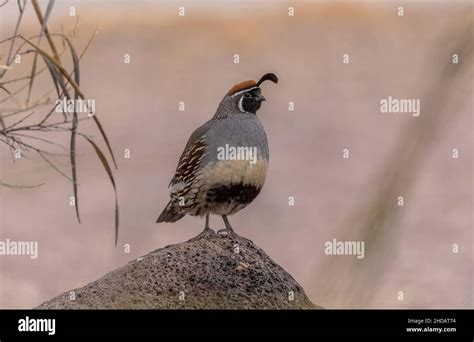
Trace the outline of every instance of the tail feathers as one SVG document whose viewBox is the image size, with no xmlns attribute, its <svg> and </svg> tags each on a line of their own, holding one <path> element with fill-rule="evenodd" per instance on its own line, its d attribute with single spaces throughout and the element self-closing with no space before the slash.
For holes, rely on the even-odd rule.
<svg viewBox="0 0 474 342">
<path fill-rule="evenodd" d="M 158 223 L 165 222 L 175 222 L 179 220 L 186 215 L 182 213 L 181 213 L 175 204 L 174 204 L 170 201 L 162 212 L 159 216 L 156 222 Z"/>
</svg>

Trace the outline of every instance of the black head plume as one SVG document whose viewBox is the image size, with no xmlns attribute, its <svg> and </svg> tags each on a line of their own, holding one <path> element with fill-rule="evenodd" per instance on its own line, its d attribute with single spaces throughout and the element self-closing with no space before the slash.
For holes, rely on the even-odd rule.
<svg viewBox="0 0 474 342">
<path fill-rule="evenodd" d="M 272 73 L 268 73 L 264 75 L 263 75 L 259 81 L 257 82 L 257 86 L 258 86 L 265 81 L 269 80 L 273 82 L 274 83 L 278 83 L 278 79 L 276 75 Z"/>
</svg>

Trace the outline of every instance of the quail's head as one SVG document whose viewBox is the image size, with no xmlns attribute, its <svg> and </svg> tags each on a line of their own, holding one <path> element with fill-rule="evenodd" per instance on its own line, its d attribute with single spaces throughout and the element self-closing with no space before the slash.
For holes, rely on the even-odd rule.
<svg viewBox="0 0 474 342">
<path fill-rule="evenodd" d="M 257 110 L 261 107 L 262 102 L 266 100 L 264 96 L 262 95 L 260 85 L 265 81 L 269 80 L 275 83 L 278 83 L 278 79 L 276 75 L 272 73 L 267 73 L 261 77 L 261 79 L 257 82 L 253 80 L 244 81 L 235 85 L 229 90 L 227 94 L 232 100 L 235 106 L 240 112 L 256 114 Z"/>
</svg>

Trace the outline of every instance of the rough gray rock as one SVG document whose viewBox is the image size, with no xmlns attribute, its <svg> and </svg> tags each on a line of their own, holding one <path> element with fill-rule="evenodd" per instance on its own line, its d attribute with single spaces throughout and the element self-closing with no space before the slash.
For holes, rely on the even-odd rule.
<svg viewBox="0 0 474 342">
<path fill-rule="evenodd" d="M 40 305 L 37 309 L 148 309 L 152 308 L 181 309 L 308 309 L 319 308 L 309 300 L 301 286 L 281 267 L 271 260 L 263 250 L 248 240 L 237 235 L 222 236 L 214 233 L 206 235 L 201 234 L 186 242 L 161 248 L 131 262 L 124 266 L 81 288 L 73 290 L 76 297 L 74 301 L 70 300 L 70 290 Z"/>
</svg>

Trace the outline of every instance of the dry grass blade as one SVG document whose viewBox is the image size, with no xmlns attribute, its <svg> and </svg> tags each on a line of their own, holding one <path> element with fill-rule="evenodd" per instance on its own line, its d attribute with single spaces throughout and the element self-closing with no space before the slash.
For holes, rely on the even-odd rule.
<svg viewBox="0 0 474 342">
<path fill-rule="evenodd" d="M 18 0 L 19 16 L 19 17 L 16 24 L 13 35 L 15 37 L 18 33 L 19 29 L 23 16 L 24 11 L 26 4 L 26 0 L 23 0 L 23 4 L 20 0 Z M 12 61 L 12 55 L 15 41 L 13 38 L 10 43 L 10 45 L 8 53 L 6 60 L 6 68 L 0 71 L 0 80 L 4 76 L 7 70 L 9 65 Z"/>
<path fill-rule="evenodd" d="M 72 169 L 73 185 L 74 194 L 75 200 L 76 217 L 80 223 L 79 208 L 77 192 L 77 176 L 76 153 L 76 136 L 78 123 L 78 119 L 76 110 L 74 105 L 74 110 L 73 115 L 71 131 L 70 152 L 70 157 Z M 78 99 L 76 91 L 74 97 L 76 101 L 77 97 Z M 76 69 L 75 72 L 76 75 Z M 77 77 L 79 76 L 74 76 Z"/>
<path fill-rule="evenodd" d="M 38 44 L 40 44 L 41 39 L 43 35 L 47 29 L 47 22 L 50 14 L 52 10 L 54 4 L 54 0 L 50 0 L 48 3 L 44 18 L 42 17 L 40 9 L 38 4 L 35 0 L 33 3 L 36 13 L 41 24 L 41 30 L 38 39 Z M 26 104 L 28 106 L 30 100 L 31 94 L 32 89 L 35 78 L 37 63 L 38 52 L 35 51 L 32 68 L 30 76 L 30 80 L 27 97 Z M 56 91 L 58 91 L 58 88 L 55 82 Z"/>
<path fill-rule="evenodd" d="M 11 95 L 11 92 L 5 87 L 1 84 L 0 85 L 0 89 L 4 90 L 8 95 Z"/>
<path fill-rule="evenodd" d="M 115 169 L 118 169 L 117 164 L 112 150 L 111 145 L 103 128 L 99 120 L 96 115 L 95 113 L 92 117 L 98 128 L 101 134 L 101 135 L 105 142 L 108 150 L 113 162 Z"/>
<path fill-rule="evenodd" d="M 0 83 L 1 93 L 6 92 L 7 97 L 0 100 L 1 103 L 11 100 L 17 105 L 10 114 L 0 115 L 0 142 L 4 143 L 9 147 L 11 152 L 15 149 L 20 149 L 26 152 L 34 151 L 53 169 L 72 182 L 75 201 L 75 208 L 77 219 L 80 223 L 78 192 L 78 171 L 76 147 L 77 139 L 84 137 L 93 147 L 112 183 L 115 197 L 115 246 L 118 240 L 119 217 L 118 199 L 116 185 L 111 166 L 118 167 L 108 138 L 97 116 L 88 109 L 89 117 L 85 118 L 79 118 L 78 111 L 76 104 L 79 99 L 86 100 L 85 96 L 80 89 L 80 73 L 79 62 L 96 34 L 97 30 L 88 42 L 80 57 L 70 39 L 65 34 L 51 34 L 48 29 L 48 23 L 55 1 L 51 0 L 44 2 L 45 12 L 43 16 L 38 0 L 32 0 L 31 2 L 41 29 L 38 35 L 26 38 L 17 32 L 25 6 L 27 0 L 18 0 L 18 5 L 20 9 L 20 18 L 17 23 L 14 35 L 0 42 L 0 44 L 10 42 L 10 50 L 5 67 L 0 70 L 0 79 L 10 68 L 11 60 L 10 56 L 15 49 L 18 55 L 33 53 L 32 67 L 26 76 L 6 81 L 10 83 L 26 81 L 18 90 L 11 92 L 5 87 L 6 82 Z M 50 111 L 44 114 L 39 122 L 26 123 L 26 119 L 33 117 L 34 111 L 26 114 L 27 108 L 37 108 L 43 101 L 33 99 L 33 89 L 40 64 L 37 59 L 39 55 L 46 65 L 40 71 L 48 69 L 54 86 L 38 99 L 49 99 L 49 93 L 56 91 L 58 100 L 66 100 L 74 105 L 72 110 L 65 109 L 61 110 L 64 117 L 64 122 L 51 123 L 50 116 L 57 109 L 55 104 Z M 79 130 L 79 124 L 81 120 L 92 118 L 107 146 L 108 152 L 100 147 L 86 135 Z M 70 136 L 69 146 L 63 146 L 40 136 L 21 133 L 21 132 L 68 132 Z M 72 175 L 66 175 L 52 160 L 55 155 L 62 156 L 68 156 Z M 54 153 L 34 145 L 39 142 L 59 146 L 67 150 L 67 154 Z M 60 57 L 69 48 L 73 64 L 73 70 L 66 70 Z M 22 90 L 26 90 L 26 106 L 15 97 Z M 19 115 L 12 125 L 6 117 L 14 115 Z M 62 43 L 62 51 L 60 56 L 56 47 L 57 43 Z M 19 47 L 14 47 L 16 39 L 21 40 Z M 0 183 L 7 187 L 16 188 L 16 186 Z M 60 42 L 54 40 L 55 36 L 62 38 Z M 48 41 L 44 43 L 43 35 Z M 111 158 L 113 163 L 106 158 Z M 30 144 L 31 139 L 34 143 Z"/>
<path fill-rule="evenodd" d="M 80 80 L 79 75 L 79 62 L 76 51 L 69 40 L 65 36 L 64 38 L 70 47 L 74 65 L 74 80 L 71 77 L 61 64 L 54 60 L 55 59 L 40 47 L 24 37 L 21 38 L 34 47 L 43 57 L 50 71 L 55 82 L 59 84 L 68 99 L 70 98 L 67 88 L 62 77 L 63 75 L 73 88 L 75 93 L 74 98 L 76 99 L 80 98 L 85 99 L 85 97 L 81 91 L 78 84 Z M 75 154 L 76 146 L 76 133 L 78 120 L 77 119 L 77 113 L 74 112 L 71 131 L 71 141 L 70 145 L 71 153 L 70 155 L 72 171 L 73 187 L 75 199 L 75 206 L 77 219 L 80 223 L 80 218 L 77 191 L 77 176 L 76 153 Z M 112 152 L 111 147 L 106 136 L 105 132 L 102 127 L 95 114 L 93 117 L 108 147 L 116 168 L 115 159 Z"/>
<path fill-rule="evenodd" d="M 109 176 L 109 178 L 112 184 L 114 192 L 115 200 L 115 246 L 117 245 L 118 239 L 119 221 L 119 217 L 118 200 L 116 186 L 112 171 L 108 162 L 105 156 L 100 149 L 94 142 L 94 141 L 87 137 L 84 138 L 93 146 L 93 147 L 97 155 L 101 161 L 104 168 Z"/>
<path fill-rule="evenodd" d="M 15 189 L 28 189 L 40 187 L 41 186 L 45 184 L 43 183 L 42 183 L 35 185 L 24 185 L 8 184 L 1 181 L 0 180 L 0 185 L 8 188 Z"/>
<path fill-rule="evenodd" d="M 61 175 L 66 178 L 72 182 L 74 181 L 69 177 L 55 165 L 45 156 L 43 152 L 39 151 L 36 152 L 44 159 L 42 160 L 44 160 L 56 171 Z M 77 199 L 76 202 L 77 204 Z"/>
<path fill-rule="evenodd" d="M 61 94 L 61 93 L 58 88 L 61 88 L 61 90 L 69 99 L 69 93 L 65 82 L 63 78 L 55 65 L 55 64 L 52 63 L 50 59 L 44 56 L 42 56 L 45 63 L 50 73 L 53 80 L 53 82 L 57 90 L 58 98 Z"/>
<path fill-rule="evenodd" d="M 19 37 L 36 49 L 45 57 L 49 59 L 57 68 L 60 73 L 64 76 L 74 89 L 77 93 L 81 99 L 85 99 L 84 95 L 77 84 L 70 76 L 66 70 L 58 63 L 43 49 L 28 39 L 22 36 Z M 105 142 L 109 153 L 112 159 L 115 168 L 117 169 L 117 165 L 115 157 L 112 150 L 111 145 L 103 128 L 96 114 L 95 113 L 92 117 L 98 128 L 101 134 L 101 135 Z"/>
<path fill-rule="evenodd" d="M 79 86 L 80 82 L 79 61 L 79 59 L 76 51 L 73 45 L 69 39 L 63 35 L 62 39 L 66 41 L 71 52 L 74 68 L 73 75 L 74 73 L 74 79 L 75 83 Z M 78 93 L 79 96 L 79 89 L 74 88 L 75 92 Z"/>
<path fill-rule="evenodd" d="M 44 29 L 44 32 L 51 48 L 55 60 L 60 64 L 60 60 L 58 52 L 49 32 L 48 28 L 46 24 L 46 20 L 42 17 L 41 10 L 38 4 L 37 0 L 32 0 L 32 3 L 40 23 Z M 55 1 L 51 0 L 48 5 L 48 9 L 49 9 L 49 5 L 53 5 L 50 3 Z"/>
</svg>

